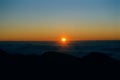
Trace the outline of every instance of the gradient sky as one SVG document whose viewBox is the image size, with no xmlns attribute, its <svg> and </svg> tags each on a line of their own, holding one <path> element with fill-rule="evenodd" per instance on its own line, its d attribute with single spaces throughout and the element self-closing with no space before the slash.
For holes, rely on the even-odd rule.
<svg viewBox="0 0 120 80">
<path fill-rule="evenodd" d="M 39 41 L 44 40 L 57 40 L 62 37 L 66 37 L 70 39 L 71 40 L 120 40 L 120 0 L 0 0 L 0 39 L 1 41 L 10 40 L 31 40 L 35 40 Z"/>
</svg>

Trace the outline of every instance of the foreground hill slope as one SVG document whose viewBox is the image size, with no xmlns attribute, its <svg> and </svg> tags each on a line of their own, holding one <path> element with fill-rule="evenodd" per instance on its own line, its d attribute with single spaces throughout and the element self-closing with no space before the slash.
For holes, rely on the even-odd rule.
<svg viewBox="0 0 120 80">
<path fill-rule="evenodd" d="M 42 55 L 41 56 L 37 55 L 27 55 L 13 54 L 15 55 L 9 54 L 3 50 L 0 49 L 0 63 L 3 64 L 13 64 L 11 65 L 20 64 L 22 65 L 27 64 L 32 64 L 30 65 L 35 64 L 94 64 L 109 65 L 107 64 L 115 65 L 119 65 L 120 63 L 120 62 L 114 59 L 103 53 L 96 52 L 92 52 L 89 54 L 81 58 L 80 58 L 70 55 L 64 53 L 54 52 L 50 51 L 52 52 L 46 52 Z"/>
</svg>

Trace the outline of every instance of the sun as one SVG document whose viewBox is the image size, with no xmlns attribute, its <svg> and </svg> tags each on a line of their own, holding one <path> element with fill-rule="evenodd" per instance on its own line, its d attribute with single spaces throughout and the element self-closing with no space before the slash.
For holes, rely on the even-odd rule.
<svg viewBox="0 0 120 80">
<path fill-rule="evenodd" d="M 62 43 L 63 42 L 66 42 L 67 40 L 67 39 L 63 37 L 64 38 L 61 38 Z"/>
</svg>

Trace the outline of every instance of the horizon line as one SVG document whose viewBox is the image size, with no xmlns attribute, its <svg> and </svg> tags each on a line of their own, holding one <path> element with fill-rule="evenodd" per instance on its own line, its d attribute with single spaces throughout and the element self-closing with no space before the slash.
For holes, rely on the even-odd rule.
<svg viewBox="0 0 120 80">
<path fill-rule="evenodd" d="M 0 40 L 0 42 L 60 42 L 57 40 Z M 78 41 L 120 41 L 120 40 L 70 40 L 67 42 Z"/>
</svg>

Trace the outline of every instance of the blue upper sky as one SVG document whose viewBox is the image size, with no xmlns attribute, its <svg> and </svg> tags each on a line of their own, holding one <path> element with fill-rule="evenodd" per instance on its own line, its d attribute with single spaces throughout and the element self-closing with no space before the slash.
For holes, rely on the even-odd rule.
<svg viewBox="0 0 120 80">
<path fill-rule="evenodd" d="M 118 11 L 120 11 L 120 5 L 119 7 L 120 1 L 118 0 L 0 0 L 0 12 L 2 13 L 0 13 L 2 17 L 11 17 L 13 18 L 17 16 L 18 18 L 21 17 L 26 17 L 30 15 L 30 16 L 34 18 L 38 17 L 42 17 L 46 18 L 56 16 L 60 18 L 61 18 L 61 16 L 65 18 L 69 17 L 69 16 L 73 17 L 78 16 L 76 17 L 80 16 L 80 17 L 84 16 L 88 17 L 87 20 L 90 16 L 91 19 L 91 17 L 95 18 L 99 17 L 99 18 L 103 17 L 105 18 L 107 17 L 109 19 L 111 15 L 112 15 Z"/>
</svg>

